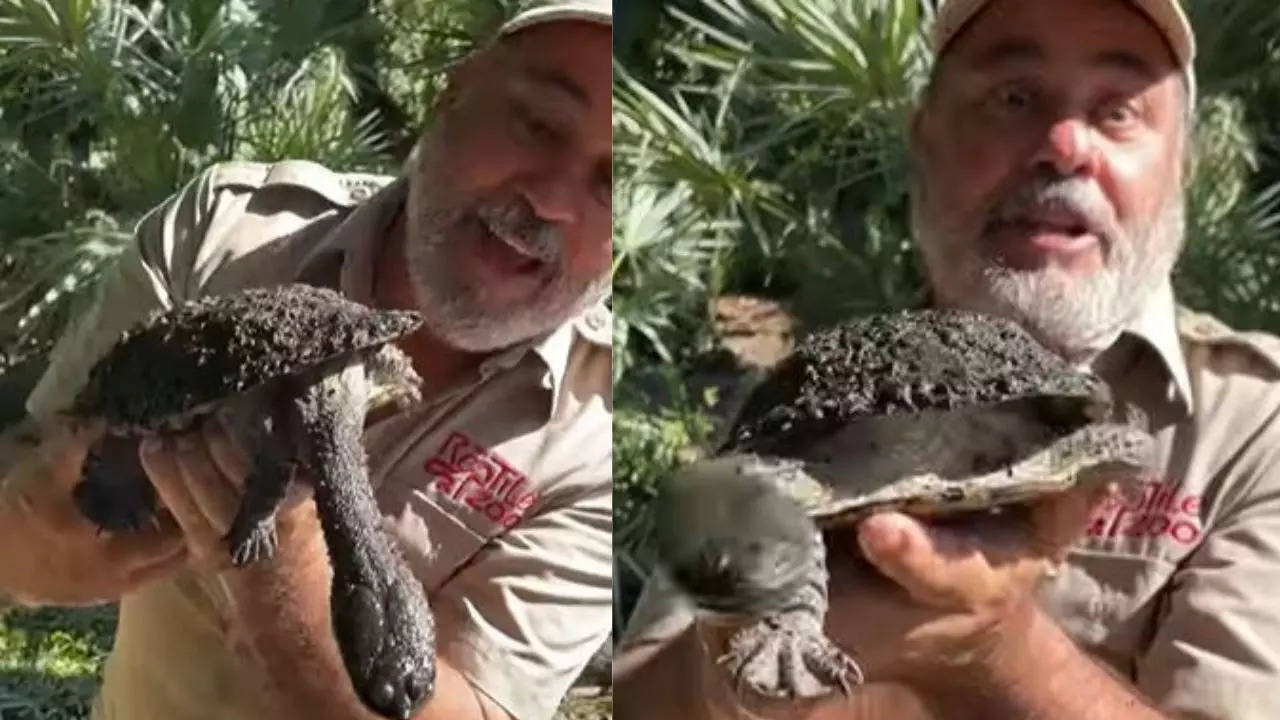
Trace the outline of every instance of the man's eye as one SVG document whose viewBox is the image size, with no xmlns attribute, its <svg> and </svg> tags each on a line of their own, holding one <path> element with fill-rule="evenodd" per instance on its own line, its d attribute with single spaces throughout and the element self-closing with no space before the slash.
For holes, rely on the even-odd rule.
<svg viewBox="0 0 1280 720">
<path fill-rule="evenodd" d="M 1024 85 L 1011 83 L 1002 85 L 994 89 L 988 97 L 988 105 L 992 112 L 1001 115 L 1020 115 L 1032 110 L 1035 100 L 1035 95 L 1033 91 Z"/>
<path fill-rule="evenodd" d="M 1117 129 L 1127 128 L 1137 121 L 1139 114 L 1133 103 L 1126 101 L 1115 101 L 1102 106 L 1098 114 L 1100 122 L 1107 127 Z"/>
<path fill-rule="evenodd" d="M 1020 86 L 1003 86 L 997 90 L 997 100 L 1003 107 L 1015 110 L 1021 110 L 1030 107 L 1033 98 L 1031 92 L 1025 88 Z"/>
<path fill-rule="evenodd" d="M 553 126 L 526 109 L 516 107 L 513 115 L 522 132 L 538 142 L 550 142 L 558 139 L 561 135 Z"/>
</svg>

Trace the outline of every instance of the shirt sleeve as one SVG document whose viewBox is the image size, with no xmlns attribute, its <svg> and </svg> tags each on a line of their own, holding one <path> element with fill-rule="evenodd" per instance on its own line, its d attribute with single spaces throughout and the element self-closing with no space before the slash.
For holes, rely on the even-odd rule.
<svg viewBox="0 0 1280 720">
<path fill-rule="evenodd" d="M 490 542 L 431 598 L 438 620 L 438 653 L 476 687 L 518 720 L 550 720 L 566 692 L 593 655 L 609 637 L 612 623 L 612 516 L 611 453 L 594 464 L 575 470 L 571 484 L 582 491 L 567 501 L 534 516 Z"/>
<path fill-rule="evenodd" d="M 1135 660 L 1136 684 L 1166 711 L 1188 720 L 1260 720 L 1280 717 L 1280 607 L 1275 600 L 1280 589 L 1280 435 L 1273 415 L 1253 443 L 1255 460 L 1242 459 L 1246 466 L 1236 470 L 1245 481 L 1236 486 L 1233 495 L 1199 547 L 1183 563 L 1170 580 L 1148 650 Z"/>
<path fill-rule="evenodd" d="M 192 259 L 214 205 L 213 178 L 216 166 L 199 175 L 180 191 L 147 214 L 136 227 L 133 240 L 103 275 L 86 310 L 71 320 L 51 352 L 49 366 L 26 401 L 27 414 L 42 424 L 52 421 L 59 411 L 66 409 L 86 380 L 90 369 L 114 344 L 125 330 L 154 311 L 168 308 L 186 296 L 191 275 Z"/>
</svg>

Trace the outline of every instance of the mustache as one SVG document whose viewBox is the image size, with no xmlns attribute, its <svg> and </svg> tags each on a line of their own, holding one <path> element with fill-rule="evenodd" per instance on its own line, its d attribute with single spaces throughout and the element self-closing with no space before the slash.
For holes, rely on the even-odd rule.
<svg viewBox="0 0 1280 720">
<path fill-rule="evenodd" d="M 564 242 L 563 233 L 557 224 L 542 219 L 522 195 L 481 202 L 475 206 L 474 213 L 494 233 L 517 243 L 531 255 L 544 262 L 551 263 L 559 258 Z"/>
<path fill-rule="evenodd" d="M 1080 222 L 1087 232 L 1107 241 L 1116 238 L 1121 231 L 1110 206 L 1096 185 L 1082 178 L 1038 175 L 1017 185 L 989 214 L 988 229 L 1033 217 L 1069 215 Z"/>
</svg>

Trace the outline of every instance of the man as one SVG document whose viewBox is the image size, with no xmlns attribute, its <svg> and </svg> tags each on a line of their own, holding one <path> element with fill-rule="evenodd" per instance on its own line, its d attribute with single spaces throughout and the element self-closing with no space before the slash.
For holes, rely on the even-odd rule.
<svg viewBox="0 0 1280 720">
<path fill-rule="evenodd" d="M 827 632 L 852 653 L 871 681 L 851 698 L 791 704 L 746 697 L 740 703 L 713 660 L 724 650 L 725 629 L 691 623 L 686 611 L 671 610 L 670 592 L 658 585 L 646 589 L 615 665 L 618 718 L 662 716 L 661 700 L 695 709 L 681 716 L 1253 720 L 1280 716 L 1280 609 L 1271 602 L 1280 585 L 1280 343 L 1268 335 L 1233 332 L 1213 319 L 1175 307 L 1169 274 L 1182 245 L 1184 161 L 1194 97 L 1192 30 L 1174 0 L 951 0 L 938 9 L 933 77 L 911 126 L 914 228 L 936 304 L 979 309 L 1016 318 L 1047 344 L 1110 382 L 1122 404 L 1144 410 L 1160 450 L 1140 497 L 1093 499 L 1070 493 L 1030 507 L 1029 524 L 986 519 L 968 525 L 937 527 L 892 512 L 866 519 L 845 543 L 844 560 L 857 549 L 880 572 L 864 573 L 842 562 L 837 543 Z"/>
<path fill-rule="evenodd" d="M 400 343 L 424 381 L 424 401 L 402 414 L 371 419 L 365 436 L 371 475 L 388 530 L 426 591 L 438 622 L 437 691 L 416 718 L 550 718 L 569 685 L 611 631 L 611 456 L 610 317 L 604 306 L 610 268 L 610 8 L 607 0 L 559 0 L 525 11 L 453 71 L 432 123 L 399 179 L 339 174 L 307 162 L 225 163 L 205 172 L 140 222 L 135 243 L 111 273 L 93 309 L 74 323 L 53 353 L 50 367 L 29 398 L 22 438 L 10 440 L 0 494 L 0 591 L 23 603 L 83 603 L 121 598 L 118 632 L 93 717 L 105 720 L 228 718 L 371 718 L 350 687 L 329 628 L 329 566 L 312 503 L 292 501 L 279 513 L 280 546 L 273 561 L 232 570 L 223 539 L 242 488 L 246 459 L 215 423 L 180 438 L 143 444 L 141 458 L 165 508 L 157 529 L 137 535 L 99 536 L 68 502 L 83 458 L 101 429 L 67 430 L 54 421 L 119 332 L 153 310 L 204 295 L 298 280 L 332 287 L 365 304 L 422 311 L 425 329 Z"/>
</svg>

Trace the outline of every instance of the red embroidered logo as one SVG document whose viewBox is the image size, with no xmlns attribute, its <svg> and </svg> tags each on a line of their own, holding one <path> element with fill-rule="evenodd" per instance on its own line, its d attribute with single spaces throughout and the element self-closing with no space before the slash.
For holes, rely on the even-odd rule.
<svg viewBox="0 0 1280 720">
<path fill-rule="evenodd" d="M 1199 515 L 1202 496 L 1179 493 L 1178 489 L 1152 479 L 1143 484 L 1141 495 L 1134 500 L 1110 499 L 1092 515 L 1087 535 L 1092 538 L 1136 537 L 1168 537 L 1181 544 L 1190 545 L 1199 540 L 1202 533 Z"/>
<path fill-rule="evenodd" d="M 537 493 L 528 488 L 529 482 L 527 476 L 515 469 L 496 453 L 476 443 L 464 433 L 454 431 L 444 441 L 435 455 L 425 462 L 424 469 L 434 477 L 432 484 L 443 495 L 459 503 L 464 503 L 490 520 L 509 529 L 519 522 L 525 512 L 537 500 Z"/>
</svg>

